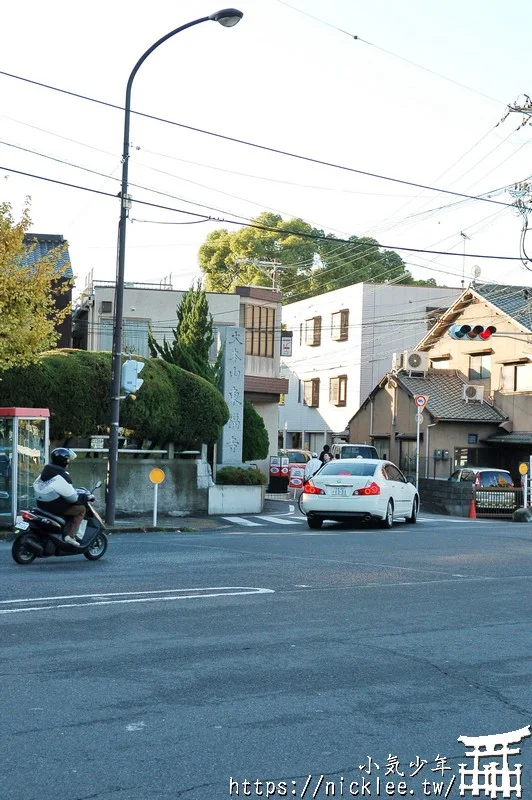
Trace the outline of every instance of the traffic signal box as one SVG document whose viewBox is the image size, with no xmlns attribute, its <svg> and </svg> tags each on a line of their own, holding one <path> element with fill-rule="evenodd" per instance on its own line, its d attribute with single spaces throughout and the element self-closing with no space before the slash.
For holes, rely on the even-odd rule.
<svg viewBox="0 0 532 800">
<path fill-rule="evenodd" d="M 491 337 L 497 330 L 495 326 L 485 326 L 477 325 L 473 326 L 465 324 L 463 325 L 454 325 L 450 327 L 449 332 L 450 337 L 457 340 L 464 339 L 485 341 L 491 338 Z"/>
<path fill-rule="evenodd" d="M 128 359 L 122 364 L 121 373 L 121 390 L 128 395 L 133 395 L 140 389 L 143 384 L 143 380 L 138 377 L 139 374 L 145 366 L 144 362 L 136 361 L 138 360 Z"/>
</svg>

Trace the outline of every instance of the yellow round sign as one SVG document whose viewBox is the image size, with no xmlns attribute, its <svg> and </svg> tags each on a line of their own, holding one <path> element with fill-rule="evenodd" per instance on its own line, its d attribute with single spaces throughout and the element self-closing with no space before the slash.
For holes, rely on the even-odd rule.
<svg viewBox="0 0 532 800">
<path fill-rule="evenodd" d="M 149 472 L 149 477 L 150 481 L 154 484 L 158 484 L 162 483 L 165 479 L 165 474 L 163 470 L 159 468 L 154 468 Z"/>
<path fill-rule="evenodd" d="M 519 471 L 521 475 L 523 475 L 527 474 L 528 470 L 528 466 L 526 462 L 523 462 L 519 464 Z"/>
</svg>

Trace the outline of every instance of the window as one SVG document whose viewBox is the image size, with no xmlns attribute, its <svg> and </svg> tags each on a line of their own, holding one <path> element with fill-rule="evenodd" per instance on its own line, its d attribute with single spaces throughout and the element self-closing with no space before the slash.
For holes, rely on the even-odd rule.
<svg viewBox="0 0 532 800">
<path fill-rule="evenodd" d="M 252 355 L 273 358 L 274 348 L 275 320 L 275 309 L 263 306 L 244 304 L 244 324 L 246 331 L 245 338 L 246 350 L 245 348 L 246 355 Z"/>
<path fill-rule="evenodd" d="M 472 354 L 469 359 L 469 380 L 481 380 L 490 378 L 491 374 L 491 354 Z"/>
<path fill-rule="evenodd" d="M 124 352 L 138 355 L 145 358 L 149 358 L 148 335 L 149 321 L 131 320 L 126 319 L 123 323 L 123 337 L 122 348 Z M 100 341 L 99 348 L 103 351 L 112 351 L 113 325 L 113 320 L 100 320 Z"/>
<path fill-rule="evenodd" d="M 346 406 L 347 384 L 347 375 L 343 375 L 333 378 L 331 378 L 329 382 L 329 402 L 336 406 Z"/>
<path fill-rule="evenodd" d="M 326 464 L 320 471 L 320 477 L 322 474 L 331 475 L 346 476 L 348 475 L 360 477 L 370 477 L 375 475 L 376 465 L 363 462 L 357 463 L 351 463 L 347 464 L 341 461 L 333 461 Z"/>
<path fill-rule="evenodd" d="M 518 364 L 507 364 L 503 365 L 501 373 L 502 385 L 502 391 L 514 392 L 523 391 L 532 391 L 532 363 L 520 363 Z"/>
<path fill-rule="evenodd" d="M 313 407 L 319 407 L 319 400 L 320 378 L 313 379 L 303 382 L 303 401 L 305 405 Z"/>
<path fill-rule="evenodd" d="M 344 309 L 331 315 L 331 338 L 336 341 L 345 341 L 348 339 L 349 321 L 349 309 Z"/>
<path fill-rule="evenodd" d="M 317 316 L 305 321 L 305 344 L 311 346 L 319 346 L 321 343 L 321 323 L 322 319 L 321 316 Z"/>
<path fill-rule="evenodd" d="M 430 364 L 432 369 L 450 369 L 450 357 L 448 354 L 447 356 L 435 358 L 431 360 Z"/>
<path fill-rule="evenodd" d="M 393 464 L 388 464 L 383 467 L 382 471 L 384 476 L 387 480 L 401 482 L 406 482 L 406 480 L 402 474 Z"/>
</svg>

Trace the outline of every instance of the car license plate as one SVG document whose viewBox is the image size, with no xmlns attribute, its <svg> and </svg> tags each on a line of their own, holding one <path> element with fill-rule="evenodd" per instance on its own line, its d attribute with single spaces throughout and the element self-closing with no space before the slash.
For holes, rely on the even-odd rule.
<svg viewBox="0 0 532 800">
<path fill-rule="evenodd" d="M 334 487 L 330 489 L 330 495 L 335 496 L 347 496 L 347 488 L 345 487 Z"/>
<path fill-rule="evenodd" d="M 28 529 L 29 527 L 29 523 L 25 521 L 17 521 L 15 527 L 18 530 L 24 531 Z"/>
</svg>

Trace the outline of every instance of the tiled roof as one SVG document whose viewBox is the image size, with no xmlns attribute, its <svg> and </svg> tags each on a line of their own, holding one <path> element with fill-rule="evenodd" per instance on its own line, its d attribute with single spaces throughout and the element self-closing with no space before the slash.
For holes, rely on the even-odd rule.
<svg viewBox="0 0 532 800">
<path fill-rule="evenodd" d="M 24 235 L 24 243 L 26 251 L 22 261 L 23 266 L 29 266 L 37 263 L 54 249 L 62 247 L 65 243 L 63 236 L 61 235 L 31 233 Z M 62 276 L 69 279 L 73 279 L 73 273 L 68 248 L 57 261 L 56 270 L 62 272 Z M 66 266 L 66 270 L 62 271 Z"/>
<path fill-rule="evenodd" d="M 473 287 L 476 293 L 484 299 L 496 306 L 504 313 L 513 318 L 522 325 L 532 331 L 532 288 L 521 286 L 491 285 L 476 285 Z"/>
<path fill-rule="evenodd" d="M 520 431 L 522 432 L 502 433 L 492 434 L 485 440 L 491 444 L 525 444 L 529 445 L 532 444 L 532 432 L 528 431 Z"/>
<path fill-rule="evenodd" d="M 397 382 L 413 395 L 428 395 L 428 401 L 426 407 L 428 412 L 435 417 L 443 421 L 485 422 L 497 424 L 508 418 L 494 406 L 486 402 L 473 401 L 467 402 L 462 399 L 462 389 L 466 382 L 457 371 L 451 370 L 428 370 L 425 377 L 417 376 L 411 376 L 406 373 L 400 373 L 396 376 Z"/>
</svg>

